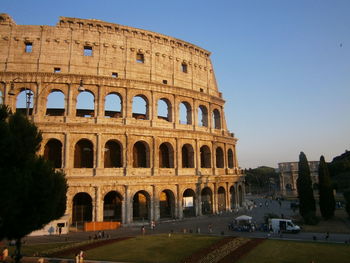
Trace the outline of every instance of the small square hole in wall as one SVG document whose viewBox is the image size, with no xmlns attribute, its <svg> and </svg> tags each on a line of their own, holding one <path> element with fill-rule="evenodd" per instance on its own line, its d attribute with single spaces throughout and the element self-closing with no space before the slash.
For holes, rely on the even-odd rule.
<svg viewBox="0 0 350 263">
<path fill-rule="evenodd" d="M 61 68 L 57 67 L 54 68 L 54 73 L 58 73 L 61 72 Z"/>
<path fill-rule="evenodd" d="M 200 87 L 200 92 L 204 92 L 205 91 L 201 88 Z"/>
<path fill-rule="evenodd" d="M 140 63 L 144 63 L 144 54 L 140 53 L 137 53 L 136 56 L 136 62 Z"/>
<path fill-rule="evenodd" d="M 163 84 L 167 84 L 168 83 L 167 80 L 163 80 Z"/>
<path fill-rule="evenodd" d="M 32 48 L 33 46 L 31 42 L 25 42 L 25 52 L 27 53 L 31 53 L 32 52 Z"/>
<path fill-rule="evenodd" d="M 117 78 L 118 77 L 118 73 L 116 72 L 112 72 L 112 76 L 113 78 Z"/>
<path fill-rule="evenodd" d="M 93 52 L 92 47 L 90 46 L 84 46 L 84 56 L 92 56 Z"/>
</svg>

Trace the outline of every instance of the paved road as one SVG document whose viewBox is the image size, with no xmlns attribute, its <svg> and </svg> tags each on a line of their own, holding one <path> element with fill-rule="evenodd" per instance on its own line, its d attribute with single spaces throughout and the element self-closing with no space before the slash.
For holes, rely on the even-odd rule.
<svg viewBox="0 0 350 263">
<path fill-rule="evenodd" d="M 265 213 L 273 213 L 280 216 L 282 213 L 285 218 L 290 218 L 296 214 L 291 210 L 289 201 L 283 201 L 281 207 L 277 201 L 255 197 L 247 197 L 255 201 L 256 207 L 249 209 L 245 209 L 235 212 L 229 212 L 218 215 L 210 215 L 192 218 L 187 218 L 183 220 L 177 220 L 163 221 L 157 224 L 155 230 L 151 230 L 148 224 L 146 227 L 146 234 L 170 233 L 172 232 L 176 233 L 191 232 L 195 233 L 199 232 L 203 234 L 238 236 L 262 238 L 297 240 L 316 242 L 326 242 L 324 233 L 319 233 L 301 232 L 297 234 L 284 234 L 281 236 L 264 232 L 256 231 L 251 233 L 247 232 L 236 232 L 228 230 L 228 223 L 238 216 L 244 214 L 252 216 L 254 221 L 258 224 L 263 223 Z M 95 232 L 77 232 L 59 236 L 54 235 L 50 236 L 30 237 L 25 238 L 27 243 L 67 242 L 68 241 L 79 241 L 88 240 L 90 236 L 94 236 Z M 127 236 L 133 236 L 140 235 L 142 223 L 137 225 L 122 227 L 116 230 L 106 231 L 104 232 L 112 238 Z M 339 234 L 331 233 L 327 242 L 345 243 L 350 241 L 350 234 Z"/>
</svg>

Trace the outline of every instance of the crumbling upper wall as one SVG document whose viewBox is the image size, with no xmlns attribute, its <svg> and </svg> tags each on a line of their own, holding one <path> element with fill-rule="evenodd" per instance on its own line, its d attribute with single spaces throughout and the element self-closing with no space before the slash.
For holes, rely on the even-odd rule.
<svg viewBox="0 0 350 263">
<path fill-rule="evenodd" d="M 56 26 L 40 26 L 18 25 L 7 14 L 2 14 L 3 21 L 0 25 L 0 45 L 3 47 L 0 52 L 1 71 L 20 72 L 53 72 L 57 69 L 63 73 L 109 76 L 115 75 L 119 78 L 152 82 L 185 88 L 208 94 L 217 97 L 222 97 L 218 91 L 209 52 L 197 46 L 181 40 L 149 31 L 108 23 L 93 19 L 88 20 L 84 19 L 61 17 Z M 91 48 L 92 52 L 91 56 L 84 55 L 84 48 Z M 25 49 L 27 43 L 32 44 L 32 51 L 28 53 Z M 141 53 L 143 57 L 143 63 L 137 62 L 137 57 Z"/>
</svg>

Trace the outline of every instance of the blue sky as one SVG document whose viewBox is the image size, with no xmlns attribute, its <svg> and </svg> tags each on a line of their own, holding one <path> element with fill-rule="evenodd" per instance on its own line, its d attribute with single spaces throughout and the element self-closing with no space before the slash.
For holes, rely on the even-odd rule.
<svg viewBox="0 0 350 263">
<path fill-rule="evenodd" d="M 322 154 L 328 161 L 350 148 L 350 0 L 211 0 L 185 0 L 169 1 L 135 0 L 123 1 L 113 0 L 85 1 L 1 0 L 0 11 L 11 15 L 17 24 L 56 25 L 59 16 L 99 19 L 105 21 L 149 30 L 172 36 L 195 44 L 212 52 L 211 56 L 220 90 L 226 100 L 225 109 L 227 125 L 239 140 L 237 150 L 240 166 L 244 168 L 252 168 L 262 165 L 277 167 L 278 162 L 296 161 L 300 151 L 304 151 L 309 160 L 318 160 Z"/>
</svg>

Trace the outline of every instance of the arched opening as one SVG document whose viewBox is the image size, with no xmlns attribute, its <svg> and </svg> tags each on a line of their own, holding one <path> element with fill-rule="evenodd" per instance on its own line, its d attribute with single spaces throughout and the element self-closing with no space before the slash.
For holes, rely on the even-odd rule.
<svg viewBox="0 0 350 263">
<path fill-rule="evenodd" d="M 4 100 L 3 92 L 0 90 L 0 105 L 2 105 Z"/>
<path fill-rule="evenodd" d="M 221 124 L 220 113 L 218 109 L 214 109 L 213 114 L 213 127 L 216 129 L 221 129 Z"/>
<path fill-rule="evenodd" d="M 182 167 L 185 168 L 194 168 L 194 152 L 193 147 L 189 144 L 184 144 L 182 148 Z"/>
<path fill-rule="evenodd" d="M 213 201 L 212 190 L 208 187 L 206 187 L 202 189 L 201 194 L 201 206 L 202 214 L 204 215 L 208 214 L 212 214 L 213 212 Z"/>
<path fill-rule="evenodd" d="M 221 147 L 217 147 L 216 150 L 216 167 L 219 168 L 224 168 L 224 156 L 223 151 Z"/>
<path fill-rule="evenodd" d="M 63 92 L 59 90 L 54 90 L 48 95 L 47 100 L 46 116 L 64 116 L 65 112 L 65 96 Z"/>
<path fill-rule="evenodd" d="M 233 168 L 234 166 L 233 155 L 233 153 L 232 149 L 228 149 L 227 157 L 228 159 L 228 168 Z"/>
<path fill-rule="evenodd" d="M 142 221 L 147 220 L 149 220 L 150 201 L 150 197 L 148 193 L 144 191 L 139 191 L 134 195 L 133 200 L 133 221 L 137 221 L 142 220 Z"/>
<path fill-rule="evenodd" d="M 77 194 L 76 194 L 73 199 L 72 224 L 82 224 L 83 222 L 87 222 L 92 221 L 92 199 L 90 195 L 86 193 L 82 192 Z"/>
<path fill-rule="evenodd" d="M 200 105 L 198 109 L 198 124 L 199 126 L 208 127 L 208 112 L 207 108 L 203 105 Z"/>
<path fill-rule="evenodd" d="M 146 142 L 140 141 L 139 141 L 135 143 L 133 147 L 133 167 L 136 168 L 149 168 L 149 148 Z"/>
<path fill-rule="evenodd" d="M 103 221 L 121 221 L 122 215 L 122 203 L 123 199 L 121 195 L 117 192 L 116 191 L 112 191 L 108 193 L 107 193 L 104 198 L 103 217 Z"/>
<path fill-rule="evenodd" d="M 226 192 L 224 187 L 219 187 L 218 192 L 218 211 L 221 212 L 222 212 L 226 211 Z"/>
<path fill-rule="evenodd" d="M 76 112 L 76 116 L 81 117 L 93 117 L 95 116 L 94 109 L 94 96 L 92 92 L 88 91 L 83 91 L 82 93 L 81 91 L 77 97 Z"/>
<path fill-rule="evenodd" d="M 175 198 L 173 192 L 170 190 L 165 190 L 160 193 L 159 202 L 160 217 L 161 219 L 168 218 L 175 218 Z"/>
<path fill-rule="evenodd" d="M 77 142 L 75 146 L 74 161 L 74 168 L 93 168 L 93 146 L 91 142 L 86 139 L 82 139 Z"/>
<path fill-rule="evenodd" d="M 201 168 L 211 168 L 211 154 L 210 150 L 208 146 L 205 145 L 200 148 L 200 156 L 201 164 Z"/>
<path fill-rule="evenodd" d="M 164 98 L 158 100 L 158 119 L 162 119 L 168 121 L 168 122 L 172 122 L 172 116 L 171 111 L 172 113 L 171 105 L 170 101 L 168 99 Z"/>
<path fill-rule="evenodd" d="M 110 93 L 112 94 L 108 94 L 105 98 L 105 117 L 110 118 L 121 118 L 122 116 L 122 102 L 120 94 L 114 93 Z"/>
<path fill-rule="evenodd" d="M 111 168 L 122 167 L 122 148 L 120 143 L 116 141 L 112 140 L 108 140 L 110 141 L 106 142 L 104 150 L 104 167 L 107 168 Z"/>
<path fill-rule="evenodd" d="M 132 114 L 133 118 L 138 119 L 144 120 L 148 120 L 149 118 L 148 111 L 149 113 L 148 106 L 148 101 L 146 97 L 142 95 L 138 95 L 133 98 L 132 109 Z"/>
<path fill-rule="evenodd" d="M 187 102 L 181 102 L 180 107 L 180 124 L 188 124 L 188 125 L 192 124 L 192 112 L 191 105 Z"/>
<path fill-rule="evenodd" d="M 62 144 L 59 140 L 55 139 L 50 139 L 46 144 L 44 148 L 44 157 L 45 159 L 50 161 L 54 167 L 55 168 L 62 168 Z"/>
<path fill-rule="evenodd" d="M 243 205 L 243 194 L 242 187 L 240 186 L 238 186 L 238 195 L 239 201 L 238 199 L 239 203 L 239 206 L 242 207 Z"/>
<path fill-rule="evenodd" d="M 33 102 L 34 94 L 31 90 L 26 88 L 22 88 L 20 93 L 18 94 L 17 98 L 16 107 L 16 111 L 19 111 L 24 114 L 31 115 L 33 114 L 33 107 L 34 103 Z"/>
<path fill-rule="evenodd" d="M 236 195 L 235 190 L 235 189 L 232 185 L 230 188 L 230 208 L 231 210 L 235 209 L 236 205 L 236 198 L 235 193 Z"/>
<path fill-rule="evenodd" d="M 195 192 L 191 189 L 186 189 L 184 193 L 183 194 L 183 213 L 184 217 L 193 217 L 196 215 L 195 206 Z"/>
<path fill-rule="evenodd" d="M 162 143 L 159 148 L 159 167 L 162 168 L 174 168 L 174 153 L 172 145 L 169 143 Z"/>
</svg>

